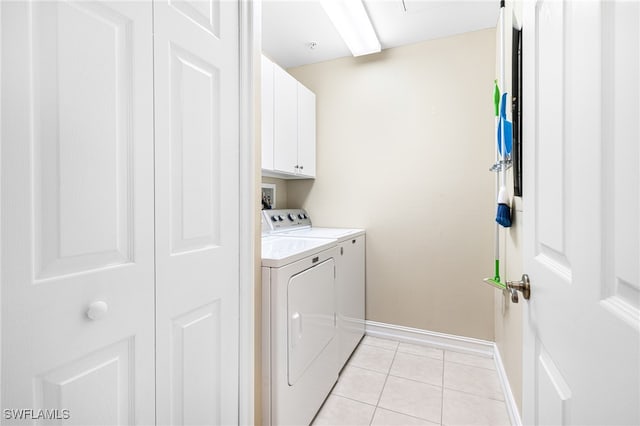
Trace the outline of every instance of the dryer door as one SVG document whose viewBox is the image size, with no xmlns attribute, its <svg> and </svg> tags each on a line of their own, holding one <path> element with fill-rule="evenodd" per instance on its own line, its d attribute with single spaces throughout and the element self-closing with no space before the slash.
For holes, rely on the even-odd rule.
<svg viewBox="0 0 640 426">
<path fill-rule="evenodd" d="M 287 323 L 288 347 L 288 385 L 294 385 L 319 355 L 331 344 L 335 344 L 336 329 L 335 318 L 335 260 L 331 258 L 292 277 L 288 283 L 287 306 L 288 319 Z"/>
</svg>

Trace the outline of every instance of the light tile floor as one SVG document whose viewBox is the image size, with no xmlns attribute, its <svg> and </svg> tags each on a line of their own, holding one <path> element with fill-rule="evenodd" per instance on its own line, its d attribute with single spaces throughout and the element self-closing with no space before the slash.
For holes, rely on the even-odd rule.
<svg viewBox="0 0 640 426">
<path fill-rule="evenodd" d="M 379 426 L 413 425 L 474 426 L 506 426 L 510 424 L 501 386 L 495 367 L 493 359 L 479 356 L 365 336 L 342 372 L 337 383 L 314 420 L 313 425 L 344 426 L 374 425 Z"/>
</svg>

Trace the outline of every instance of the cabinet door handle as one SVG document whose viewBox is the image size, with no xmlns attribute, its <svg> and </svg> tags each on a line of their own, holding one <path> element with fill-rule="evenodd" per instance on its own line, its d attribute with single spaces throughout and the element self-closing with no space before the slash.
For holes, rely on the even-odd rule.
<svg viewBox="0 0 640 426">
<path fill-rule="evenodd" d="M 102 301 L 96 301 L 91 303 L 88 308 L 86 312 L 86 316 L 93 321 L 102 319 L 106 315 L 108 310 L 108 306 L 106 302 Z"/>
</svg>

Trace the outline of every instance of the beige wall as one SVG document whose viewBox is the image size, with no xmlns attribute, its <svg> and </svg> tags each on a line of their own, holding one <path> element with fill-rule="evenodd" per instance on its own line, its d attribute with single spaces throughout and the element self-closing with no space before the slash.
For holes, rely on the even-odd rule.
<svg viewBox="0 0 640 426">
<path fill-rule="evenodd" d="M 482 283 L 482 278 L 493 274 L 493 220 L 495 216 L 494 176 L 487 171 L 493 160 L 493 125 L 492 97 L 495 57 L 495 31 L 490 29 L 386 50 L 380 54 L 357 58 L 346 58 L 290 69 L 291 74 L 317 94 L 317 179 L 313 181 L 292 181 L 287 183 L 287 207 L 306 207 L 312 214 L 315 225 L 361 227 L 367 230 L 367 278 L 366 317 L 370 320 L 490 340 L 494 339 L 494 289 Z"/>
<path fill-rule="evenodd" d="M 262 179 L 262 183 L 275 184 L 276 186 L 276 208 L 281 209 L 288 208 L 287 185 L 287 180 L 263 176 Z"/>
</svg>

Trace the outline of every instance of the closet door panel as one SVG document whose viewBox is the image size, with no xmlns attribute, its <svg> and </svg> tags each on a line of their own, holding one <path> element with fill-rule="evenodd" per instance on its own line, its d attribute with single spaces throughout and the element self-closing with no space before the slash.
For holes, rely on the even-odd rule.
<svg viewBox="0 0 640 426">
<path fill-rule="evenodd" d="M 238 417 L 238 309 L 239 258 L 238 187 L 239 183 L 238 52 L 238 2 L 212 1 L 158 1 L 154 3 L 155 56 L 156 194 L 156 244 L 157 418 L 159 424 L 185 425 L 190 424 L 236 424 Z"/>
<path fill-rule="evenodd" d="M 154 421 L 154 363 L 153 154 L 152 13 L 151 2 L 3 2 L 1 6 L 2 178 L 2 290 L 2 407 L 67 411 L 70 424 L 148 424 Z M 29 415 L 22 415 L 21 421 L 33 423 Z"/>
</svg>

